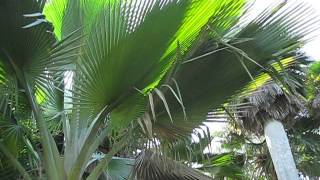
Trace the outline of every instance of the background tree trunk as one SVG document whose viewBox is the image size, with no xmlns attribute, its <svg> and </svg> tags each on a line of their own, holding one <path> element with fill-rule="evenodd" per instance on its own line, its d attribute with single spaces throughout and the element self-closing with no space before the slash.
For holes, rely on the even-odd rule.
<svg viewBox="0 0 320 180">
<path fill-rule="evenodd" d="M 279 180 L 297 180 L 299 179 L 298 174 L 298 172 L 294 161 L 291 150 L 286 133 L 283 126 L 281 122 L 273 120 L 266 122 L 264 129 L 264 133 L 265 135 L 266 141 L 276 172 L 277 176 Z"/>
</svg>

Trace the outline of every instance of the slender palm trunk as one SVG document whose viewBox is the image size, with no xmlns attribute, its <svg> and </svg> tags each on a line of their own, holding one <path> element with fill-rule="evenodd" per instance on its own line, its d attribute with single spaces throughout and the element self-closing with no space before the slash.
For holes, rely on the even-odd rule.
<svg viewBox="0 0 320 180">
<path fill-rule="evenodd" d="M 272 120 L 265 123 L 264 132 L 266 138 L 266 142 L 276 171 L 277 176 L 279 180 L 297 180 L 299 179 L 298 174 L 291 150 L 286 133 L 285 133 L 283 125 L 278 121 L 274 120 Z"/>
</svg>

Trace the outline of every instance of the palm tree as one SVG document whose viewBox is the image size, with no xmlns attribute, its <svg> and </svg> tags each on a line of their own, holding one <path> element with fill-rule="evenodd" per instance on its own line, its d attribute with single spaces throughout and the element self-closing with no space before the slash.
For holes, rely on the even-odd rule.
<svg viewBox="0 0 320 180">
<path fill-rule="evenodd" d="M 223 133 L 223 147 L 225 151 L 235 151 L 240 152 L 245 157 L 245 161 L 242 166 L 244 179 L 277 179 L 277 175 L 267 146 L 266 141 L 262 136 L 260 140 L 251 133 L 246 132 L 247 130 L 240 129 L 232 127 L 228 128 L 228 131 Z M 300 175 L 308 176 L 310 178 L 318 178 L 319 174 L 318 170 L 319 166 L 319 144 L 317 142 L 320 136 L 317 132 L 318 126 L 316 128 L 311 126 L 316 121 L 309 116 L 301 116 L 297 121 L 292 128 L 286 130 L 287 137 L 288 137 L 292 153 Z"/>
<path fill-rule="evenodd" d="M 285 123 L 289 126 L 293 124 L 295 119 L 294 119 L 303 108 L 303 106 L 296 97 L 290 95 L 273 83 L 265 85 L 244 100 L 246 107 L 238 107 L 240 112 L 239 115 L 244 128 L 259 134 L 264 133 L 265 138 L 277 175 L 278 179 L 298 179 L 298 172 L 296 168 L 287 136 L 283 124 Z"/>
<path fill-rule="evenodd" d="M 87 179 L 92 180 L 105 174 L 112 162 L 127 161 L 112 156 L 135 157 L 138 148 L 159 151 L 164 146 L 182 138 L 188 137 L 194 128 L 199 126 L 204 120 L 209 109 L 220 106 L 224 102 L 262 70 L 271 71 L 265 67 L 271 61 L 290 55 L 306 42 L 306 36 L 315 26 L 312 18 L 299 19 L 308 15 L 308 7 L 301 4 L 295 5 L 283 3 L 266 11 L 257 19 L 249 22 L 239 21 L 245 11 L 245 1 L 221 0 L 197 0 L 179 1 L 153 0 L 149 1 L 139 0 L 118 1 L 104 0 L 23 0 L 4 0 L 0 4 L 0 51 L 1 113 L 5 122 L 25 127 L 26 131 L 19 131 L 20 139 L 28 150 L 36 162 L 37 176 L 45 176 L 49 179 L 80 179 L 88 174 Z M 172 170 L 172 166 L 153 166 L 155 171 L 142 173 L 147 166 L 138 157 L 132 174 L 140 179 L 143 174 L 146 180 L 153 172 L 157 176 L 172 173 L 174 177 L 188 170 L 190 179 L 198 179 L 203 176 L 199 172 L 174 161 L 170 164 L 183 167 Z M 2 135 L 0 145 L 1 150 L 9 161 L 21 174 L 26 180 L 32 178 L 18 159 L 16 154 L 11 150 L 12 142 Z M 62 132 L 64 137 L 63 148 L 58 148 L 54 137 Z M 108 145 L 104 150 L 106 154 L 95 158 L 95 152 L 106 141 Z M 161 158 L 150 158 L 154 161 L 169 163 Z M 163 167 L 164 171 L 159 174 L 158 167 Z M 94 162 L 93 169 L 88 167 Z M 35 142 L 41 142 L 38 147 Z"/>
<path fill-rule="evenodd" d="M 279 174 L 279 169 L 284 168 L 292 168 L 295 177 L 284 177 L 289 179 L 297 178 L 297 173 L 294 161 L 295 161 L 300 172 L 311 177 L 319 176 L 316 169 L 319 166 L 316 160 L 319 148 L 316 142 L 319 137 L 317 130 L 319 125 L 316 111 L 317 105 L 316 95 L 318 86 L 317 82 L 318 71 L 317 62 L 308 68 L 308 73 L 300 65 L 290 65 L 280 74 L 279 78 L 284 78 L 286 82 L 291 82 L 296 79 L 295 84 L 300 84 L 299 88 L 287 86 L 290 89 L 285 90 L 273 82 L 267 74 L 262 74 L 252 82 L 239 94 L 235 97 L 234 102 L 226 106 L 225 114 L 232 117 L 228 117 L 230 128 L 228 134 L 224 135 L 226 140 L 224 146 L 228 147 L 227 149 L 243 151 L 244 146 L 247 159 L 244 166 L 248 171 L 252 171 L 250 176 L 278 179 L 276 173 Z M 309 57 L 299 55 L 299 61 L 303 61 L 308 64 L 311 62 Z M 212 112 L 210 118 L 217 119 L 222 114 L 217 112 Z M 284 143 L 280 144 L 281 135 L 286 139 Z M 300 94 L 309 98 L 308 104 Z M 290 94 L 288 90 L 294 90 L 294 95 Z M 270 128 L 271 124 L 276 124 L 276 127 Z M 283 153 L 283 151 L 288 152 L 288 154 Z M 293 155 L 292 159 L 291 151 Z"/>
</svg>

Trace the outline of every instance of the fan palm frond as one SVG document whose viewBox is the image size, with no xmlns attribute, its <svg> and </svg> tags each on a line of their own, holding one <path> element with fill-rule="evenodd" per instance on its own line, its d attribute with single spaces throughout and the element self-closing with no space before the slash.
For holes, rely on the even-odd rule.
<svg viewBox="0 0 320 180">
<path fill-rule="evenodd" d="M 159 154 L 148 151 L 144 151 L 136 158 L 136 162 L 134 166 L 133 172 L 133 176 L 139 178 L 137 179 L 146 180 L 151 178 L 157 180 L 167 179 L 178 180 L 188 179 L 197 180 L 209 180 L 213 179 L 201 172 L 196 170 L 181 163 L 170 159 L 163 156 Z"/>
<path fill-rule="evenodd" d="M 173 138 L 179 132 L 185 132 L 182 127 L 186 127 L 190 133 L 192 129 L 202 124 L 206 119 L 207 112 L 212 108 L 217 108 L 236 93 L 239 87 L 243 87 L 262 71 L 266 72 L 272 75 L 274 70 L 270 69 L 266 66 L 272 62 L 279 62 L 282 58 L 290 57 L 298 52 L 300 48 L 308 39 L 308 32 L 313 30 L 317 26 L 318 18 L 309 18 L 306 9 L 310 9 L 308 5 L 289 3 L 284 5 L 271 8 L 262 13 L 259 18 L 248 23 L 241 23 L 240 28 L 217 35 L 217 31 L 214 24 L 208 23 L 208 27 L 209 36 L 206 41 L 196 48 L 194 53 L 179 66 L 179 72 L 173 76 L 179 86 L 188 120 L 185 121 L 180 107 L 173 95 L 166 93 L 166 99 L 172 110 L 176 114 L 172 114 L 172 118 L 175 119 L 175 123 L 170 123 L 168 118 L 163 115 L 164 109 L 161 105 L 156 106 L 158 116 L 155 128 L 159 135 L 163 131 L 170 130 Z M 307 28 L 299 31 L 299 26 L 303 26 L 308 23 Z M 207 53 L 211 51 L 215 53 Z M 304 17 L 302 21 L 299 20 Z"/>
</svg>

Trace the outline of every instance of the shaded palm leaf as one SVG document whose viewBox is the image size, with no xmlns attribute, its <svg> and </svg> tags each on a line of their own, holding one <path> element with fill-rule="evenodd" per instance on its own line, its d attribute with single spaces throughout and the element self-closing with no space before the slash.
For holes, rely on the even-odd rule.
<svg viewBox="0 0 320 180">
<path fill-rule="evenodd" d="M 239 179 L 243 178 L 242 164 L 245 158 L 241 155 L 239 155 L 231 153 L 221 153 L 223 154 L 216 155 L 209 158 L 203 162 L 202 161 L 203 165 L 201 168 L 197 168 L 205 172 L 207 172 L 211 174 L 216 178 L 221 178 L 221 179 L 226 177 L 231 178 Z"/>
<path fill-rule="evenodd" d="M 188 179 L 200 180 L 213 179 L 209 177 L 198 171 L 176 161 L 170 159 L 158 154 L 148 151 L 144 151 L 140 153 L 140 155 L 136 158 L 136 162 L 133 171 L 133 175 L 139 179 L 144 180 L 150 179 L 151 178 L 156 180 L 169 179 L 175 180 L 175 179 L 179 180 Z"/>
<path fill-rule="evenodd" d="M 118 180 L 124 180 L 128 179 L 131 173 L 134 166 L 135 160 L 133 159 L 128 158 L 112 157 L 112 158 L 109 163 L 107 168 L 102 174 L 100 177 L 105 179 Z M 89 164 L 86 170 L 89 174 L 91 172 L 93 167 L 105 156 L 102 154 L 94 154 L 92 158 L 89 162 Z"/>
</svg>

